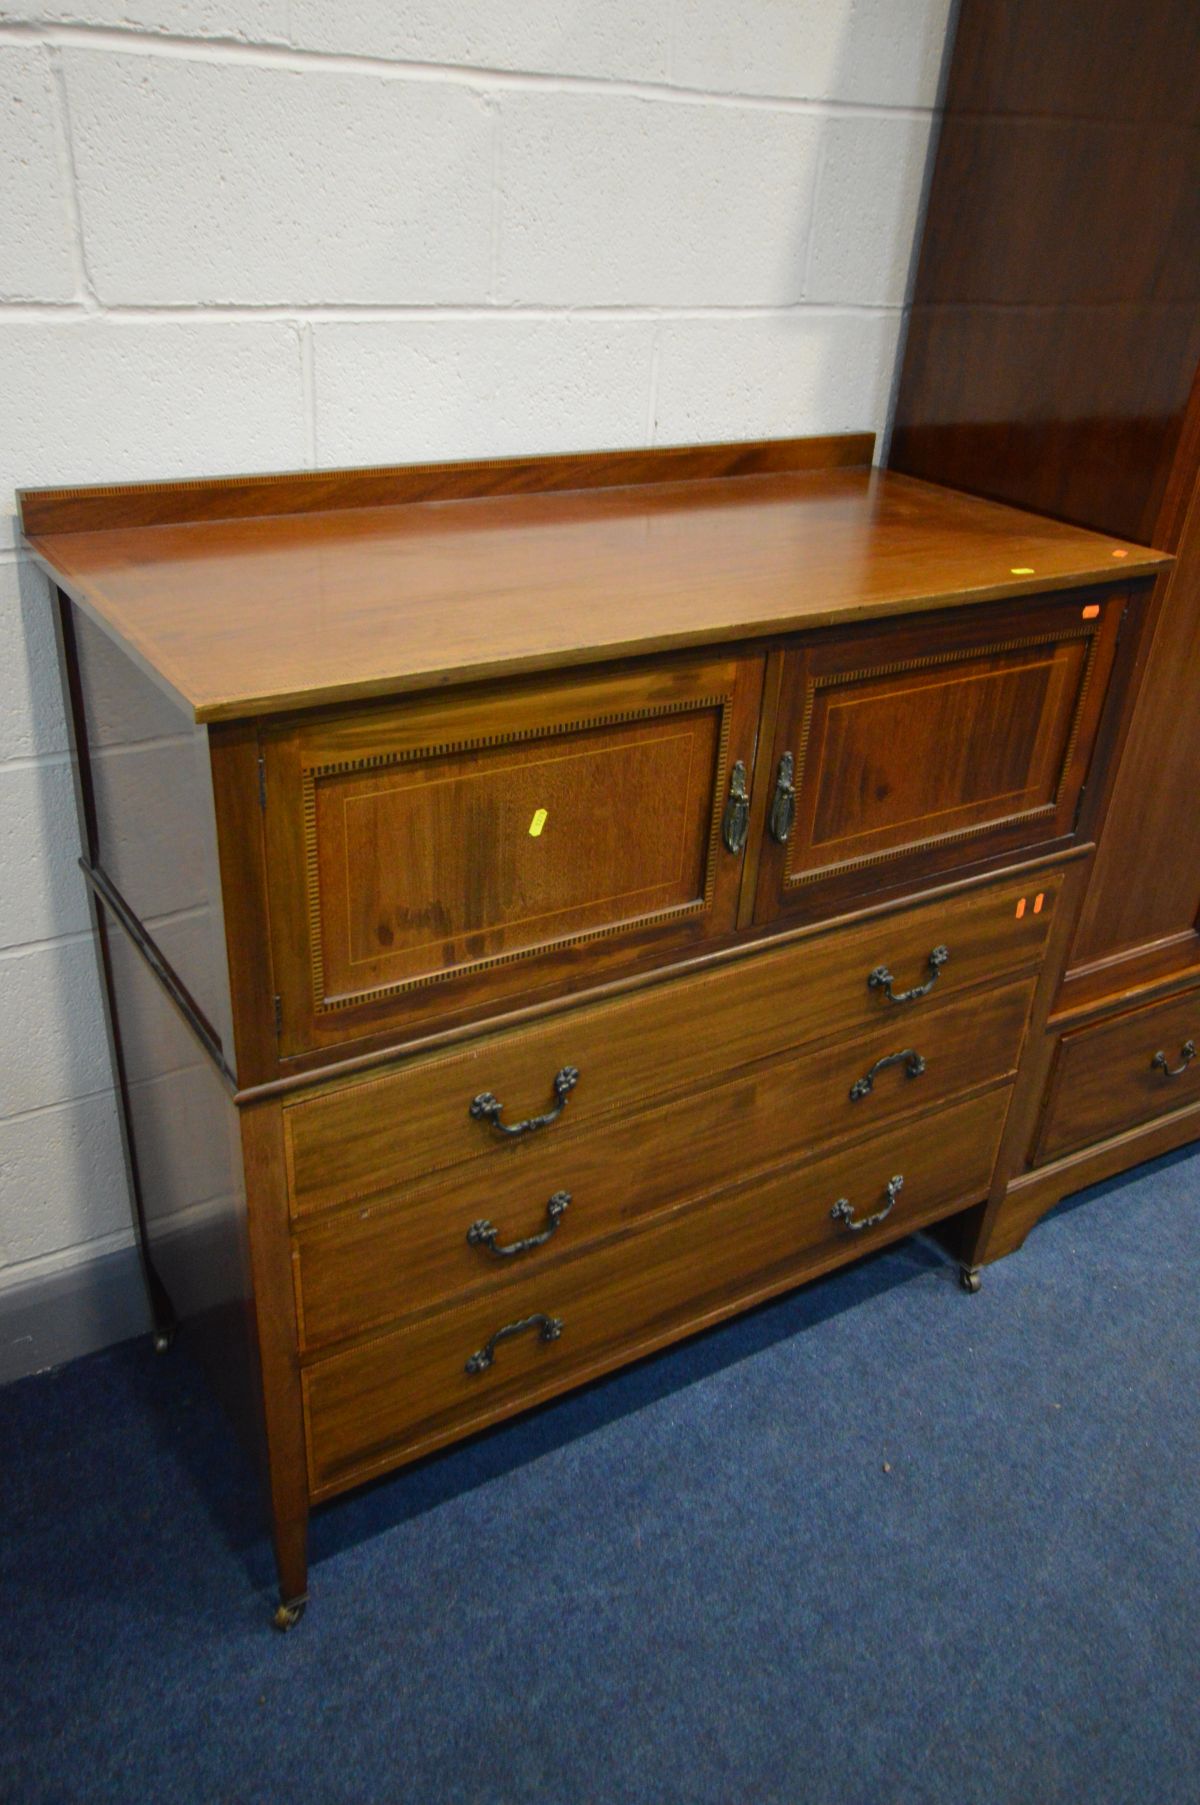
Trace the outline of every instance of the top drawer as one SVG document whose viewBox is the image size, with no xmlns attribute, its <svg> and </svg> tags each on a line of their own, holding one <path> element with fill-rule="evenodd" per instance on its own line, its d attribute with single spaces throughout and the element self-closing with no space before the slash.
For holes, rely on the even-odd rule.
<svg viewBox="0 0 1200 1805">
<path fill-rule="evenodd" d="M 561 989 L 583 954 L 593 983 L 604 970 L 699 948 L 734 929 L 744 854 L 740 836 L 721 831 L 728 793 L 751 768 L 761 693 L 762 658 L 710 657 L 665 660 L 630 672 L 520 684 L 302 719 L 264 731 L 268 873 L 273 963 L 281 1007 L 280 1050 L 284 1058 L 531 990 Z"/>
<path fill-rule="evenodd" d="M 610 1002 L 580 1007 L 535 1025 L 482 1036 L 460 1050 L 411 1060 L 376 1077 L 310 1091 L 283 1110 L 291 1206 L 298 1215 L 385 1191 L 465 1161 L 518 1157 L 529 1136 L 505 1137 L 487 1113 L 470 1113 L 474 1098 L 491 1093 L 507 1126 L 560 1109 L 575 1126 L 640 1106 L 646 1098 L 709 1082 L 718 1074 L 789 1048 L 838 1039 L 876 1023 L 903 1036 L 911 1019 L 976 984 L 1040 961 L 1062 878 L 1054 872 L 1024 882 L 1008 879 L 735 961 L 701 975 L 671 979 Z M 555 1077 L 566 1069 L 579 1073 L 573 1087 L 555 1092 Z"/>
</svg>

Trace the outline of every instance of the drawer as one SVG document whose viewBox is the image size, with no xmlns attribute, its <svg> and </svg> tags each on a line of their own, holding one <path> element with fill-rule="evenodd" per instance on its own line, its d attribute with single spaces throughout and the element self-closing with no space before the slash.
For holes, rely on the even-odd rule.
<svg viewBox="0 0 1200 1805">
<path fill-rule="evenodd" d="M 1009 1093 L 997 1091 L 903 1126 L 797 1171 L 786 1170 L 535 1273 L 304 1369 L 302 1376 L 312 1494 L 321 1497 L 658 1346 L 815 1271 L 984 1197 L 988 1185 Z"/>
<path fill-rule="evenodd" d="M 1111 1137 L 1139 1123 L 1200 1100 L 1200 990 L 1193 990 L 1062 1035 L 1056 1052 L 1034 1164 L 1044 1163 L 1072 1150 Z"/>
<path fill-rule="evenodd" d="M 582 1006 L 532 1026 L 486 1035 L 453 1052 L 408 1061 L 378 1077 L 314 1090 L 284 1109 L 290 1200 L 295 1215 L 367 1198 L 464 1163 L 486 1159 L 490 1172 L 470 1182 L 490 1185 L 517 1143 L 469 1111 L 477 1094 L 493 1094 L 508 1125 L 556 1108 L 555 1075 L 568 1067 L 579 1073 L 555 1124 L 532 1138 L 546 1146 L 566 1130 L 634 1110 L 658 1096 L 702 1086 L 746 1063 L 876 1028 L 891 1047 L 911 1045 L 924 1018 L 957 995 L 1009 971 L 1033 968 L 1040 960 L 1062 880 L 1058 871 L 994 883 L 721 965 L 707 973 L 665 981 L 610 1002 Z M 880 967 L 893 974 L 891 986 L 870 980 Z M 943 965 L 930 958 L 938 947 L 949 952 Z"/>
<path fill-rule="evenodd" d="M 729 935 L 735 926 L 744 855 L 741 838 L 723 831 L 727 799 L 751 770 L 761 690 L 763 659 L 715 655 L 662 661 L 623 673 L 525 682 L 309 718 L 264 730 L 266 834 L 275 987 L 280 996 L 280 1051 L 284 1057 L 478 1008 L 498 999 L 561 989 L 586 960 L 591 973 L 669 957 Z"/>
<path fill-rule="evenodd" d="M 887 1065 L 862 1087 L 875 1062 L 903 1050 L 881 1037 L 881 1026 L 844 1044 L 757 1064 L 733 1078 L 638 1114 L 515 1144 L 506 1158 L 463 1166 L 386 1204 L 372 1204 L 316 1218 L 297 1233 L 295 1254 L 298 1312 L 307 1348 L 349 1337 L 467 1290 L 517 1280 L 579 1247 L 688 1200 L 738 1183 L 755 1170 L 792 1163 L 825 1144 L 870 1133 L 885 1122 L 922 1112 L 981 1084 L 1012 1076 L 1035 983 L 1031 977 L 1009 985 L 985 1001 L 969 996 L 923 1017 L 911 1043 L 921 1059 Z M 538 1239 L 518 1253 L 497 1255 L 472 1226 L 482 1222 L 494 1229 L 497 1247 Z"/>
<path fill-rule="evenodd" d="M 808 638 L 785 656 L 770 774 L 756 780 L 767 822 L 757 882 L 756 919 L 819 918 L 860 895 L 910 887 L 987 857 L 1057 851 L 1077 840 L 1077 811 L 1110 674 L 1126 593 L 1108 590 L 1046 596 Z"/>
</svg>

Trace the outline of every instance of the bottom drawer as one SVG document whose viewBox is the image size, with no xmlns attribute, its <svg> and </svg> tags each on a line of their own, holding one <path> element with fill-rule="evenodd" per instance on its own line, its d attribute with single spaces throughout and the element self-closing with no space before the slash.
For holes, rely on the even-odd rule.
<svg viewBox="0 0 1200 1805">
<path fill-rule="evenodd" d="M 1064 1034 L 1056 1051 L 1045 1113 L 1033 1163 L 1040 1164 L 1200 1099 L 1200 990 L 1192 990 Z"/>
<path fill-rule="evenodd" d="M 828 1158 L 762 1176 L 753 1185 L 679 1212 L 657 1224 L 515 1282 L 501 1283 L 463 1303 L 308 1367 L 303 1374 L 311 1491 L 322 1497 L 636 1356 L 802 1277 L 981 1198 L 987 1190 L 1009 1093 L 1004 1088 L 885 1133 Z"/>
</svg>

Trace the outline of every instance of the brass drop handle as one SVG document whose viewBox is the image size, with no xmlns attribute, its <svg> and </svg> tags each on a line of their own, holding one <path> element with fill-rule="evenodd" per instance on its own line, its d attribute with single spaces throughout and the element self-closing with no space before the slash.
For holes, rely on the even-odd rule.
<svg viewBox="0 0 1200 1805">
<path fill-rule="evenodd" d="M 937 980 L 941 968 L 949 958 L 949 949 L 944 945 L 934 946 L 928 956 L 929 977 L 924 984 L 899 992 L 893 992 L 892 987 L 894 980 L 893 975 L 887 966 L 883 965 L 876 968 L 870 973 L 867 980 L 868 988 L 881 990 L 891 1004 L 901 1004 L 916 1000 L 928 994 Z"/>
<path fill-rule="evenodd" d="M 776 785 L 768 826 L 773 839 L 783 845 L 788 839 L 794 823 L 796 802 L 793 779 L 794 773 L 794 762 L 792 752 L 784 752 L 779 763 Z"/>
<path fill-rule="evenodd" d="M 484 1346 L 470 1356 L 465 1365 L 465 1372 L 474 1376 L 486 1371 L 494 1362 L 496 1346 L 503 1341 L 530 1329 L 537 1328 L 539 1340 L 544 1343 L 555 1341 L 561 1336 L 564 1327 L 562 1319 L 539 1312 L 503 1326 L 495 1331 Z"/>
<path fill-rule="evenodd" d="M 722 834 L 725 847 L 732 854 L 739 854 L 743 849 L 748 831 L 750 806 L 746 783 L 746 772 L 744 762 L 739 759 L 733 766 L 730 777 L 730 790 L 723 815 Z"/>
<path fill-rule="evenodd" d="M 1150 1063 L 1152 1069 L 1160 1069 L 1166 1078 L 1173 1079 L 1183 1075 L 1196 1056 L 1197 1048 L 1194 1040 L 1189 1039 L 1180 1049 L 1180 1064 L 1173 1068 L 1168 1065 L 1165 1053 L 1161 1050 L 1155 1053 Z"/>
<path fill-rule="evenodd" d="M 882 1223 L 890 1214 L 895 1205 L 898 1194 L 904 1183 L 903 1174 L 897 1174 L 890 1179 L 885 1188 L 886 1202 L 882 1208 L 873 1214 L 863 1218 L 854 1218 L 854 1207 L 844 1198 L 837 1199 L 830 1212 L 831 1218 L 840 1222 L 850 1233 L 859 1233 Z"/>
<path fill-rule="evenodd" d="M 849 1096 L 851 1101 L 861 1100 L 873 1090 L 875 1078 L 879 1072 L 895 1064 L 903 1063 L 906 1075 L 910 1080 L 919 1076 L 926 1070 L 926 1059 L 913 1049 L 905 1049 L 880 1058 L 850 1087 Z"/>
<path fill-rule="evenodd" d="M 554 1122 L 564 1109 L 567 1098 L 580 1079 L 578 1069 L 571 1066 L 565 1066 L 554 1076 L 553 1087 L 556 1102 L 546 1113 L 510 1125 L 500 1121 L 503 1106 L 492 1092 L 479 1093 L 471 1103 L 468 1111 L 473 1119 L 489 1121 L 494 1128 L 503 1135 L 514 1137 L 536 1132 Z"/>
<path fill-rule="evenodd" d="M 562 1217 L 572 1201 L 571 1193 L 557 1190 L 549 1199 L 546 1206 L 548 1225 L 542 1232 L 503 1246 L 497 1245 L 499 1232 L 488 1219 L 481 1219 L 473 1223 L 467 1232 L 466 1240 L 470 1246 L 486 1248 L 492 1256 L 503 1259 L 521 1255 L 544 1245 L 555 1233 Z"/>
</svg>

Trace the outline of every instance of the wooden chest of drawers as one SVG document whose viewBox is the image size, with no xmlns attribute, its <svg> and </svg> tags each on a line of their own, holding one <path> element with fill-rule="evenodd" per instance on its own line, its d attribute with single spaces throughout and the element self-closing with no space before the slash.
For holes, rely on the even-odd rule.
<svg viewBox="0 0 1200 1805">
<path fill-rule="evenodd" d="M 856 439 L 25 495 L 24 531 L 58 584 L 63 669 L 73 719 L 83 847 L 124 1112 L 132 1195 L 161 1340 L 186 1317 L 265 1459 L 286 1626 L 307 1595 L 306 1524 L 311 1504 L 892 1239 L 984 1202 L 1030 1026 L 1040 1035 L 1091 846 L 1089 798 L 1114 735 L 1155 554 L 869 469 L 870 440 Z M 1064 1054 L 1064 1085 L 1092 1085 L 1086 1051 Z"/>
</svg>

